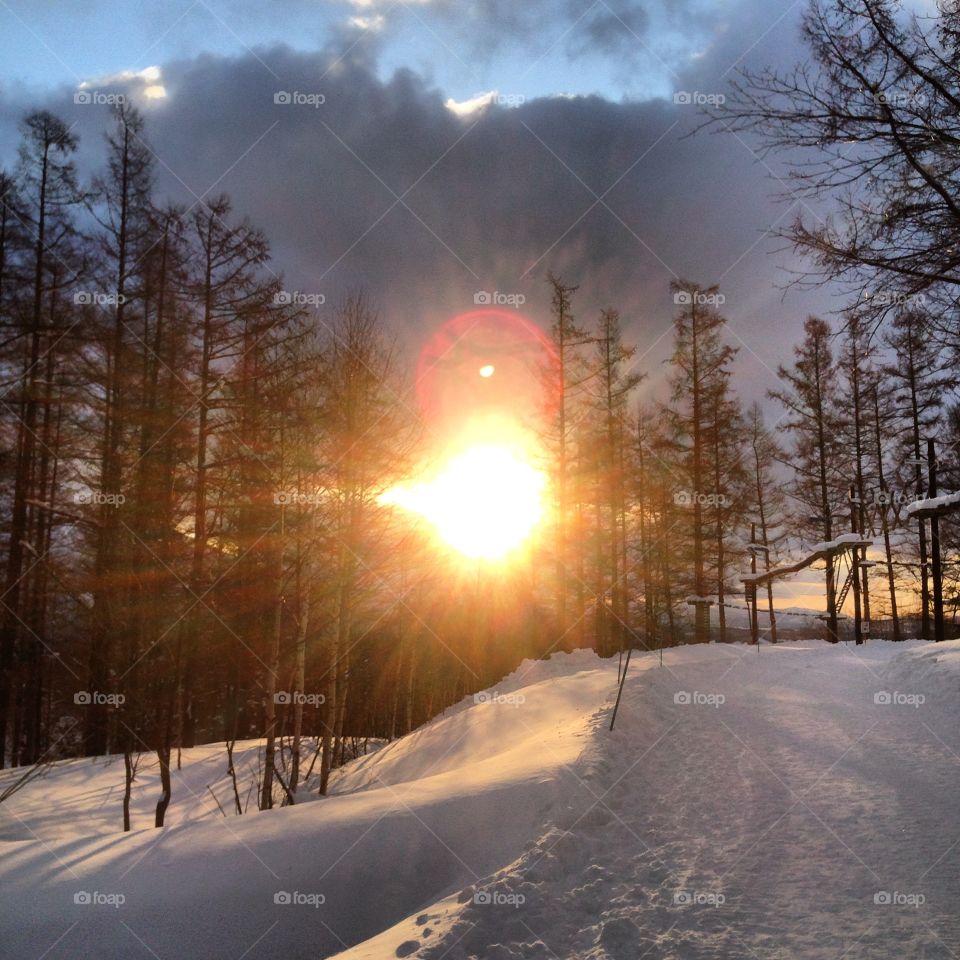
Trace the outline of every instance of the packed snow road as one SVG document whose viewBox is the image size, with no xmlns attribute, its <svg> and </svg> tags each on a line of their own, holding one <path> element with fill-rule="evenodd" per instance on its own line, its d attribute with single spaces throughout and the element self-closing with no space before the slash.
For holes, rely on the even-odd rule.
<svg viewBox="0 0 960 960">
<path fill-rule="evenodd" d="M 341 960 L 580 958 L 599 960 L 762 958 L 944 958 L 960 956 L 960 644 L 874 643 L 859 648 L 818 643 L 689 647 L 633 658 L 614 733 L 608 727 L 617 666 L 585 651 L 524 665 L 484 697 L 470 698 L 414 734 L 345 769 L 331 798 L 263 814 L 180 825 L 121 836 L 85 833 L 81 789 L 67 787 L 74 765 L 48 780 L 48 807 L 61 791 L 71 797 L 72 836 L 52 824 L 36 793 L 15 796 L 1 815 L 16 820 L 16 840 L 0 844 L 0 956 L 22 958 L 317 958 L 337 953 Z M 90 784 L 90 761 L 74 761 L 78 783 Z"/>
<path fill-rule="evenodd" d="M 344 955 L 343 960 L 404 955 L 433 960 L 556 958 L 716 960 L 731 958 L 947 958 L 960 956 L 960 724 L 960 645 L 877 644 L 859 647 L 796 643 L 761 648 L 711 646 L 668 651 L 661 669 L 653 657 L 634 658 L 614 734 L 598 729 L 591 752 L 582 759 L 575 791 L 550 812 L 551 824 L 515 863 L 383 936 Z"/>
</svg>

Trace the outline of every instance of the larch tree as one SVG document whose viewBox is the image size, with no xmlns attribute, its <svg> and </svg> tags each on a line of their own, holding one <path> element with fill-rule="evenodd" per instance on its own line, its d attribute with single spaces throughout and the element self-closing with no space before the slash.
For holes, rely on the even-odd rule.
<svg viewBox="0 0 960 960">
<path fill-rule="evenodd" d="M 13 492 L 8 530 L 2 614 L 0 622 L 0 754 L 5 752 L 11 708 L 17 706 L 13 730 L 13 762 L 32 762 L 39 752 L 45 593 L 36 580 L 43 577 L 50 518 L 48 509 L 58 457 L 50 444 L 55 417 L 52 378 L 57 374 L 56 354 L 69 307 L 61 293 L 84 269 L 75 263 L 75 218 L 81 197 L 72 158 L 79 142 L 62 120 L 45 110 L 29 114 L 22 123 L 16 183 L 6 180 L 4 215 L 19 220 L 19 232 L 8 219 L 5 246 L 7 296 L 12 297 L 10 269 L 15 261 L 16 234 L 21 232 L 24 244 L 18 266 L 23 269 L 20 307 L 8 329 L 18 361 L 5 406 L 14 417 Z"/>
<path fill-rule="evenodd" d="M 678 501 L 689 508 L 690 520 L 688 531 L 691 547 L 691 582 L 695 612 L 694 643 L 704 643 L 709 641 L 708 572 L 708 543 L 711 538 L 705 508 L 721 491 L 710 490 L 714 483 L 714 473 L 710 461 L 712 417 L 711 404 L 729 373 L 729 366 L 735 356 L 736 350 L 723 342 L 722 333 L 725 320 L 717 308 L 722 301 L 718 286 L 703 288 L 696 284 L 680 280 L 671 284 L 677 311 L 674 318 L 674 346 L 671 358 L 671 401 L 669 413 L 673 428 L 672 432 L 682 470 L 689 488 L 674 491 Z"/>
<path fill-rule="evenodd" d="M 824 321 L 811 316 L 804 324 L 805 338 L 794 350 L 795 359 L 791 367 L 779 366 L 778 374 L 783 384 L 782 388 L 770 392 L 770 396 L 781 403 L 787 411 L 783 422 L 793 439 L 793 448 L 786 459 L 793 472 L 791 492 L 798 506 L 794 520 L 801 531 L 813 532 L 817 539 L 826 542 L 832 541 L 839 531 L 837 505 L 845 500 L 846 482 L 849 478 L 844 477 L 838 414 L 838 373 L 830 344 L 831 330 Z M 827 557 L 825 573 L 829 641 L 839 641 L 835 561 Z"/>
<path fill-rule="evenodd" d="M 746 410 L 745 429 L 751 494 L 747 499 L 747 514 L 759 535 L 758 545 L 764 572 L 772 569 L 784 545 L 787 510 L 786 496 L 782 489 L 782 479 L 778 467 L 786 458 L 785 452 L 775 436 L 766 426 L 763 409 L 757 401 Z M 777 643 L 777 623 L 773 597 L 774 589 L 772 580 L 768 579 L 766 584 L 770 642 Z"/>
<path fill-rule="evenodd" d="M 893 358 L 884 368 L 884 376 L 895 386 L 894 403 L 899 416 L 895 427 L 896 435 L 894 475 L 911 475 L 912 487 L 915 497 L 923 499 L 927 488 L 926 463 L 926 438 L 934 432 L 941 418 L 944 394 L 956 381 L 941 347 L 932 336 L 932 321 L 928 314 L 914 305 L 897 312 L 885 334 L 885 341 Z M 919 558 L 919 572 L 921 635 L 925 640 L 931 637 L 930 611 L 931 597 L 929 561 L 929 546 L 925 520 L 918 523 L 917 543 Z"/>
</svg>

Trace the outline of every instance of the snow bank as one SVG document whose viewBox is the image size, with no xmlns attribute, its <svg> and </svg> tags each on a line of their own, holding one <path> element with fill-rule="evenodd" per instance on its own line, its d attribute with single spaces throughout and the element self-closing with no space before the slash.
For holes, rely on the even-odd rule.
<svg viewBox="0 0 960 960">
<path fill-rule="evenodd" d="M 201 959 L 231 957 L 322 957 L 362 941 L 514 860 L 564 793 L 599 711 L 610 700 L 616 668 L 587 653 L 524 664 L 493 697 L 463 704 L 421 730 L 365 759 L 337 780 L 335 796 L 291 808 L 121 834 L 81 835 L 87 812 L 99 817 L 104 798 L 83 785 L 94 765 L 68 764 L 46 783 L 48 807 L 76 820 L 73 836 L 0 843 L 0 881 L 4 908 L 0 917 L 0 952 L 4 956 L 89 957 L 110 960 L 138 954 Z M 23 833 L 34 835 L 55 816 L 35 808 L 9 811 Z"/>
<path fill-rule="evenodd" d="M 949 707 L 960 702 L 960 639 L 938 643 L 927 643 L 913 644 L 899 656 L 893 659 L 882 675 L 885 686 L 892 697 L 894 693 L 917 695 L 936 702 L 938 706 Z"/>
<path fill-rule="evenodd" d="M 65 760 L 51 764 L 40 775 L 0 805 L 0 840 L 57 839 L 122 831 L 123 757 L 114 756 Z M 234 811 L 233 788 L 226 772 L 225 744 L 217 743 L 182 750 L 182 770 L 175 770 L 176 756 L 172 758 L 171 774 L 173 799 L 165 817 L 168 826 L 222 818 L 218 802 L 229 815 Z M 161 792 L 157 755 L 144 753 L 140 758 L 131 796 L 131 822 L 134 829 L 149 828 L 154 824 L 155 807 Z M 234 758 L 242 800 L 257 806 L 253 793 L 263 741 L 245 741 L 236 743 Z M 22 768 L 0 772 L 0 792 L 24 773 Z"/>
</svg>

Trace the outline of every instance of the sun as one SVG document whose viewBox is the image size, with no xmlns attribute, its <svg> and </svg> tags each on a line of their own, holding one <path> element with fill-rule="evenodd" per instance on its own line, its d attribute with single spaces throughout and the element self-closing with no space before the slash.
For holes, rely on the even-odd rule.
<svg viewBox="0 0 960 960">
<path fill-rule="evenodd" d="M 545 479 L 542 473 L 509 447 L 493 444 L 482 444 L 470 447 L 452 456 L 433 478 L 412 488 L 393 488 L 384 499 L 420 514 L 434 526 L 440 538 L 467 558 L 482 560 L 501 560 L 521 546 L 528 538 L 543 516 Z"/>
</svg>

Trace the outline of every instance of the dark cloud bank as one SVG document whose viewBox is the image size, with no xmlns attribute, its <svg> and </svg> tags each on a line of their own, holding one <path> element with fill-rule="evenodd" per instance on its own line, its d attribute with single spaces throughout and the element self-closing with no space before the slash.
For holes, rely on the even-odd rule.
<svg viewBox="0 0 960 960">
<path fill-rule="evenodd" d="M 163 66 L 166 100 L 149 102 L 146 111 L 161 189 L 188 205 L 205 195 L 230 192 L 237 210 L 265 229 L 291 289 L 324 293 L 330 303 L 348 289 L 365 288 L 412 348 L 444 318 L 472 307 L 476 290 L 524 294 L 529 316 L 546 325 L 548 304 L 544 281 L 548 269 L 582 285 L 577 312 L 588 323 L 602 305 L 620 306 L 630 334 L 655 364 L 664 357 L 672 305 L 668 285 L 672 274 L 723 285 L 734 339 L 741 339 L 742 393 L 756 396 L 773 382 L 771 368 L 789 353 L 806 313 L 825 307 L 824 294 L 781 296 L 783 258 L 769 255 L 779 245 L 763 235 L 786 210 L 767 199 L 773 187 L 745 144 L 728 136 L 685 137 L 696 123 L 696 108 L 662 100 L 616 103 L 596 97 L 538 99 L 514 108 L 493 105 L 479 113 L 459 117 L 446 108 L 444 94 L 408 70 L 381 81 L 368 52 L 359 47 L 339 60 L 328 51 L 306 54 L 279 47 L 232 58 L 205 57 Z M 741 54 L 730 34 L 695 69 L 677 80 L 678 90 L 723 92 L 718 75 Z M 107 107 L 76 106 L 69 91 L 48 103 L 75 123 L 91 159 L 99 152 Z M 27 104 L 7 95 L 0 119 L 6 133 Z M 323 97 L 323 104 L 274 102 L 276 92 Z"/>
</svg>

